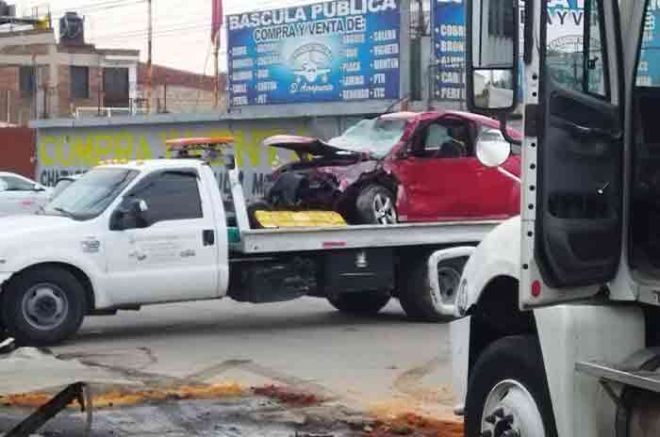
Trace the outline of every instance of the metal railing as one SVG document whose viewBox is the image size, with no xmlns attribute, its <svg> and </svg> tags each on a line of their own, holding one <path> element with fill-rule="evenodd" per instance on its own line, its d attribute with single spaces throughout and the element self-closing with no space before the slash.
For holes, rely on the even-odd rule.
<svg viewBox="0 0 660 437">
<path fill-rule="evenodd" d="M 76 118 L 102 117 L 125 116 L 129 116 L 142 115 L 147 113 L 146 108 L 128 107 L 102 107 L 91 106 L 87 107 L 76 107 L 73 115 Z"/>
</svg>

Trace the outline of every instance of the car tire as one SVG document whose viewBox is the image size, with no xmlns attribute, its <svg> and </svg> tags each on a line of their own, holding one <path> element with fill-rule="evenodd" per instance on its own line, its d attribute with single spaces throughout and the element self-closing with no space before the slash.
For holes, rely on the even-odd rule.
<svg viewBox="0 0 660 437">
<path fill-rule="evenodd" d="M 422 256 L 412 264 L 408 263 L 401 269 L 399 301 L 409 319 L 422 322 L 444 322 L 453 318 L 440 312 L 440 306 L 448 302 L 451 298 L 456 296 L 460 282 L 461 275 L 466 259 L 462 258 L 445 260 L 438 264 L 438 270 L 440 289 L 440 296 L 436 295 L 429 285 L 427 256 Z"/>
<path fill-rule="evenodd" d="M 329 301 L 337 310 L 346 313 L 360 315 L 372 315 L 376 314 L 388 303 L 391 298 L 389 294 L 381 292 L 352 292 L 350 293 L 344 293 L 327 297 Z"/>
<path fill-rule="evenodd" d="M 515 435 L 521 437 L 557 437 L 557 433 L 553 413 L 540 347 L 537 340 L 529 335 L 516 335 L 502 338 L 487 346 L 474 365 L 469 380 L 465 408 L 465 437 L 480 437 L 486 435 Z M 515 431 L 508 434 L 509 429 Z"/>
<path fill-rule="evenodd" d="M 380 185 L 368 185 L 359 192 L 356 201 L 356 217 L 359 224 L 380 224 L 385 225 L 397 223 L 398 219 L 396 208 L 396 199 L 390 190 Z"/>
<path fill-rule="evenodd" d="M 2 296 L 2 319 L 6 328 L 8 335 L 15 338 L 19 345 L 44 346 L 57 344 L 69 338 L 77 332 L 84 318 L 86 305 L 85 292 L 83 287 L 74 275 L 63 269 L 54 267 L 45 267 L 29 271 L 11 279 L 6 286 Z"/>
</svg>

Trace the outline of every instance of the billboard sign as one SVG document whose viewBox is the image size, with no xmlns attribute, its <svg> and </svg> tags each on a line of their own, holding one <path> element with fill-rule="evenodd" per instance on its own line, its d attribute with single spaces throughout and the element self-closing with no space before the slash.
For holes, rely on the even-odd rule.
<svg viewBox="0 0 660 437">
<path fill-rule="evenodd" d="M 465 0 L 433 0 L 433 48 L 436 65 L 434 80 L 434 98 L 439 101 L 459 101 L 464 99 L 464 94 L 465 30 Z M 547 47 L 551 56 L 555 73 L 565 69 L 567 74 L 574 75 L 575 68 L 579 68 L 579 57 L 574 55 L 581 51 L 584 20 L 584 0 L 547 0 L 548 22 Z M 656 55 L 660 61 L 660 32 L 655 31 L 655 20 L 653 16 L 648 16 L 645 37 L 649 48 L 657 48 L 653 50 L 647 50 L 643 57 Z M 645 64 L 642 65 L 649 68 L 650 75 L 660 82 L 660 62 L 657 63 L 655 72 Z M 524 3 L 520 1 L 521 15 L 521 48 L 522 46 L 522 10 Z"/>
<path fill-rule="evenodd" d="M 642 37 L 642 47 L 638 69 L 637 85 L 641 86 L 651 86 L 655 87 L 660 86 L 660 5 L 656 2 L 651 1 L 648 4 Z"/>
<path fill-rule="evenodd" d="M 336 0 L 311 5 L 231 15 L 227 17 L 229 94 L 231 106 L 262 105 L 319 102 L 343 102 L 367 100 L 398 100 L 400 93 L 400 0 Z"/>
<path fill-rule="evenodd" d="M 433 6 L 432 16 L 433 20 L 433 50 L 436 63 L 434 74 L 434 99 L 440 101 L 463 101 L 465 97 L 464 71 L 465 67 L 465 12 L 463 0 L 433 0 Z"/>
</svg>

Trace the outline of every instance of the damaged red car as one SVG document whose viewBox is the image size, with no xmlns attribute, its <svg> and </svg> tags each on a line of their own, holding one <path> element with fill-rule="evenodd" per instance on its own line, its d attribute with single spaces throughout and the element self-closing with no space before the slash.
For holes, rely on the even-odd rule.
<svg viewBox="0 0 660 437">
<path fill-rule="evenodd" d="M 390 224 L 400 222 L 421 222 L 472 219 L 506 218 L 519 213 L 519 185 L 511 175 L 520 176 L 520 157 L 516 150 L 500 169 L 483 167 L 477 160 L 476 151 L 478 142 L 506 142 L 497 121 L 475 114 L 457 111 L 419 113 L 399 112 L 362 120 L 339 136 L 326 141 L 316 138 L 285 135 L 272 136 L 264 141 L 264 145 L 294 151 L 300 160 L 283 165 L 274 171 L 261 207 L 278 210 L 332 210 L 341 214 L 349 224 Z M 508 129 L 508 136 L 516 141 L 521 138 L 519 131 Z"/>
</svg>

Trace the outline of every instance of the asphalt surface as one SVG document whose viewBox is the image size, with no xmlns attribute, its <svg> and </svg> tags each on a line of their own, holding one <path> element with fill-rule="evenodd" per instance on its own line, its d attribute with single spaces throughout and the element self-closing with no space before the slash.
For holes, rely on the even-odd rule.
<svg viewBox="0 0 660 437">
<path fill-rule="evenodd" d="M 454 400 L 451 389 L 449 325 L 414 323 L 407 320 L 397 301 L 393 300 L 379 315 L 372 317 L 354 317 L 339 313 L 323 299 L 305 298 L 291 302 L 258 305 L 238 303 L 228 300 L 173 304 L 144 307 L 140 312 L 120 312 L 117 316 L 87 318 L 78 336 L 66 344 L 52 349 L 53 353 L 123 370 L 212 383 L 235 382 L 245 386 L 288 385 L 330 398 L 335 398 L 352 407 L 383 413 L 414 410 L 435 415 L 445 414 L 449 417 Z"/>
<path fill-rule="evenodd" d="M 323 420 L 305 429 L 310 419 L 291 420 L 286 409 L 265 420 L 262 413 L 269 410 L 268 398 L 249 396 L 232 400 L 188 401 L 138 404 L 126 409 L 111 409 L 95 413 L 94 435 L 293 435 L 308 430 L 310 435 L 346 435 L 346 425 L 332 415 L 344 410 L 371 417 L 392 418 L 410 413 L 443 420 L 456 420 L 451 412 L 454 401 L 450 385 L 449 325 L 414 323 L 407 320 L 397 301 L 393 300 L 379 315 L 371 317 L 349 316 L 338 312 L 323 299 L 305 298 L 292 302 L 258 305 L 237 303 L 229 300 L 161 305 L 145 307 L 140 312 L 121 312 L 115 316 L 87 318 L 79 334 L 65 344 L 51 349 L 52 353 L 64 359 L 78 359 L 87 364 L 108 369 L 123 377 L 160 387 L 190 384 L 234 384 L 246 389 L 278 386 L 309 394 L 324 400 Z M 77 435 L 82 426 L 78 413 L 68 412 L 60 416 L 47 429 L 54 431 L 43 435 Z M 20 415 L 14 408 L 0 410 L 0 430 L 15 422 Z"/>
</svg>

